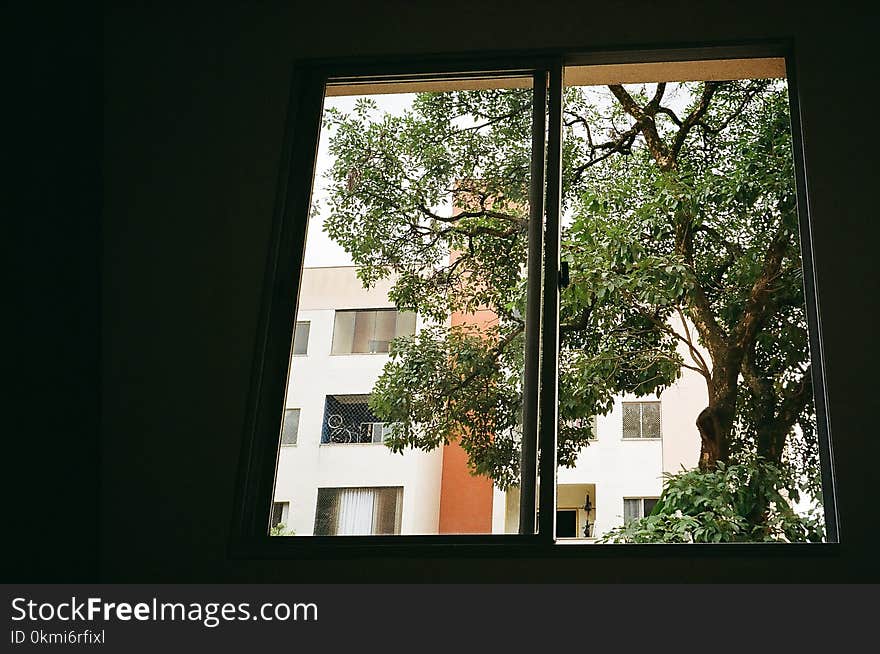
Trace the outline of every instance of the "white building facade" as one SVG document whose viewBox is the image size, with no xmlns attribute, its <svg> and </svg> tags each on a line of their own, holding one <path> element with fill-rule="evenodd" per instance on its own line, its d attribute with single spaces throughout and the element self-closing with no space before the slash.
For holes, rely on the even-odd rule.
<svg viewBox="0 0 880 654">
<path fill-rule="evenodd" d="M 388 298 L 389 282 L 364 290 L 353 266 L 303 269 L 295 343 L 288 380 L 285 419 L 278 456 L 272 525 L 282 522 L 287 534 L 305 535 L 464 533 L 447 520 L 441 520 L 441 503 L 456 495 L 455 478 L 442 463 L 448 448 L 392 454 L 382 443 L 382 427 L 369 412 L 366 401 L 388 358 L 388 338 L 420 330 L 422 319 L 396 312 Z M 663 475 L 696 466 L 700 439 L 693 421 L 707 402 L 705 384 L 697 374 L 686 371 L 680 380 L 659 397 L 618 397 L 610 414 L 597 417 L 596 438 L 580 454 L 575 468 L 558 470 L 557 505 L 558 537 L 591 540 L 628 519 L 648 513 L 662 490 Z M 517 490 L 489 489 L 489 503 L 476 501 L 474 510 L 487 512 L 484 533 L 515 533 L 518 528 L 519 499 Z M 583 509 L 587 496 L 593 509 L 589 514 Z"/>
</svg>

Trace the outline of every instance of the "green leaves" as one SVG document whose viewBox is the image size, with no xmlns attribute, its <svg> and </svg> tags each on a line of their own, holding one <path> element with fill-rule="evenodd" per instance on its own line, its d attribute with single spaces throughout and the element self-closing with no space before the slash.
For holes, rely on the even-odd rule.
<svg viewBox="0 0 880 654">
<path fill-rule="evenodd" d="M 380 114 L 374 101 L 359 101 L 349 116 L 330 109 L 325 122 L 332 134 L 330 148 L 334 161 L 330 174 L 330 198 L 323 229 L 350 253 L 366 286 L 393 274 L 398 278 L 392 296 L 399 303 L 441 321 L 451 311 L 503 306 L 519 279 L 526 254 L 530 152 L 530 91 L 516 90 L 418 94 L 411 109 L 398 116 Z"/>
<path fill-rule="evenodd" d="M 427 451 L 457 440 L 468 454 L 472 472 L 491 477 L 500 488 L 505 489 L 518 481 L 518 449 L 521 408 L 519 362 L 504 349 L 499 350 L 499 340 L 509 345 L 511 353 L 523 347 L 521 332 L 512 331 L 501 334 L 498 329 L 478 329 L 472 326 L 445 327 L 435 326 L 424 329 L 416 336 L 394 340 L 391 358 L 374 388 L 370 400 L 370 408 L 380 420 L 393 424 L 386 444 L 392 451 L 401 453 L 409 447 Z"/>
<path fill-rule="evenodd" d="M 295 530 L 286 528 L 288 527 L 283 523 L 278 523 L 278 524 L 270 528 L 270 536 L 295 536 Z"/>
<path fill-rule="evenodd" d="M 600 538 L 600 542 L 621 543 L 695 542 L 700 543 L 737 542 L 821 542 L 824 537 L 824 521 L 817 497 L 813 499 L 813 508 L 798 514 L 791 505 L 799 501 L 798 489 L 804 487 L 804 481 L 794 470 L 755 459 L 746 463 L 726 465 L 721 461 L 714 472 L 684 471 L 675 475 L 667 475 L 661 498 L 650 515 L 609 531 Z"/>
<path fill-rule="evenodd" d="M 561 292 L 560 415 L 559 464 L 572 465 L 590 437 L 589 416 L 609 412 L 615 395 L 663 393 L 688 366 L 732 380 L 736 416 L 729 438 L 731 462 L 767 453 L 771 442 L 788 443 L 785 463 L 810 480 L 817 465 L 812 394 L 807 387 L 809 358 L 786 88 L 779 80 L 745 80 L 719 83 L 698 122 L 682 132 L 682 120 L 701 105 L 705 83 L 667 84 L 663 100 L 669 110 L 652 115 L 659 145 L 649 149 L 645 130 L 607 89 L 567 88 L 564 105 L 562 258 L 570 264 L 571 284 Z M 375 415 L 395 424 L 390 445 L 397 452 L 411 446 L 427 450 L 460 438 L 475 472 L 489 475 L 503 488 L 518 480 L 519 419 L 531 139 L 531 91 L 518 89 L 419 94 L 402 115 L 385 115 L 372 100 L 359 100 L 348 115 L 329 109 L 326 118 L 334 158 L 324 230 L 352 256 L 364 285 L 392 278 L 391 298 L 399 307 L 417 311 L 436 325 L 412 339 L 399 341 L 373 393 Z M 668 510 L 648 517 L 671 538 L 726 539 L 741 535 L 743 512 L 721 513 L 694 495 L 682 520 L 694 529 L 671 525 Z M 446 327 L 451 313 L 489 310 L 499 318 L 494 330 L 480 331 Z M 644 112 L 658 88 L 652 85 L 630 91 Z M 710 349 L 704 363 L 681 351 L 684 342 Z M 735 343 L 749 311 L 760 312 L 750 335 Z M 781 251 L 780 269 L 766 272 L 771 247 Z M 680 311 L 695 328 L 692 335 L 673 325 Z M 721 484 L 710 497 L 734 498 L 717 479 L 704 482 Z M 657 152 L 674 153 L 674 160 L 659 161 Z M 753 306 L 756 289 L 763 289 L 760 307 Z"/>
</svg>

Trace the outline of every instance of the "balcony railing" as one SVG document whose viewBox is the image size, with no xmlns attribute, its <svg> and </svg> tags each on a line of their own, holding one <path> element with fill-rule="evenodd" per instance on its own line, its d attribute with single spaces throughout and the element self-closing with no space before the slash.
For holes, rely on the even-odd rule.
<svg viewBox="0 0 880 654">
<path fill-rule="evenodd" d="M 331 395 L 326 398 L 324 420 L 321 440 L 322 444 L 351 444 L 380 443 L 384 441 L 388 433 L 388 425 L 378 420 L 369 408 L 367 395 Z"/>
</svg>

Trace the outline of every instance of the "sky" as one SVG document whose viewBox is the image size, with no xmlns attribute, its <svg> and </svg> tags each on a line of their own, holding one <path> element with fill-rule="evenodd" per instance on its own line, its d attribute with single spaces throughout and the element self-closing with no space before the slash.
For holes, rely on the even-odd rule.
<svg viewBox="0 0 880 654">
<path fill-rule="evenodd" d="M 325 178 L 332 166 L 332 159 L 329 153 L 330 131 L 322 127 L 319 142 L 312 196 L 312 206 L 318 208 L 318 215 L 310 220 L 307 235 L 304 267 L 352 266 L 353 262 L 343 248 L 331 240 L 323 231 L 323 221 L 328 212 L 327 202 L 329 181 Z M 370 96 L 378 105 L 381 112 L 396 114 L 402 113 L 412 104 L 415 94 L 388 94 Z M 353 110 L 355 103 L 361 96 L 325 97 L 324 110 L 335 108 L 347 113 Z"/>
</svg>

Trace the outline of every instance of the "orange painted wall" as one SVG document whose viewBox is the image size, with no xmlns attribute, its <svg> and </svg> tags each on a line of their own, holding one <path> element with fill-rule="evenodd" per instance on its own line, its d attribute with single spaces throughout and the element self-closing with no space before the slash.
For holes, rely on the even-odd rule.
<svg viewBox="0 0 880 654">
<path fill-rule="evenodd" d="M 440 500 L 439 534 L 492 533 L 492 517 L 493 483 L 488 477 L 472 475 L 468 470 L 466 453 L 456 441 L 444 446 L 443 455 Z M 452 326 L 468 324 L 482 328 L 497 322 L 497 316 L 492 311 L 484 310 L 471 314 L 453 313 L 451 320 Z"/>
</svg>

